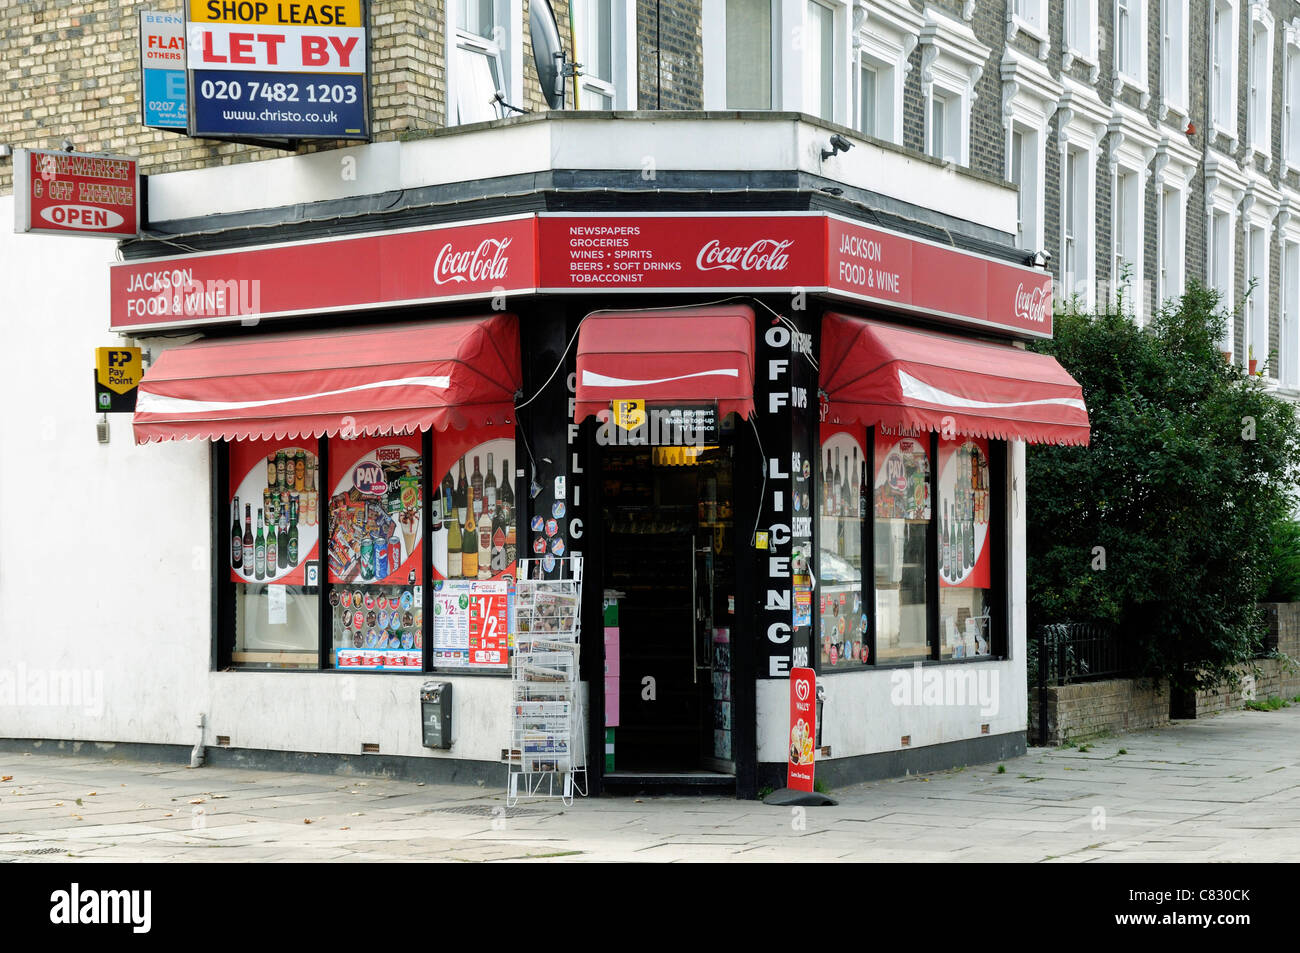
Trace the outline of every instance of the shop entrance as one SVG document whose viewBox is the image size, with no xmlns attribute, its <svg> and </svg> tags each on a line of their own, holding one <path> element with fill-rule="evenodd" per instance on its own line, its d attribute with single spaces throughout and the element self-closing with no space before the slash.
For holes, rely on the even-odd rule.
<svg viewBox="0 0 1300 953">
<path fill-rule="evenodd" d="M 617 677 L 618 710 L 613 735 L 613 769 L 606 776 L 652 775 L 690 777 L 734 775 L 732 661 L 731 651 L 736 609 L 734 460 L 737 446 L 725 428 L 712 444 L 699 446 L 604 445 L 597 452 L 603 527 L 603 587 L 618 600 L 616 645 L 606 639 L 606 672 Z"/>
</svg>

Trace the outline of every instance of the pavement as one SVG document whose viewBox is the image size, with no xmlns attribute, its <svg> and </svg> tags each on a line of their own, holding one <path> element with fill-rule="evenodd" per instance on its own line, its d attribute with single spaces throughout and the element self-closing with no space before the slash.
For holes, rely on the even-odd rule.
<svg viewBox="0 0 1300 953">
<path fill-rule="evenodd" d="M 1300 856 L 1300 705 L 1272 712 L 1240 711 L 1096 741 L 1087 748 L 1036 749 L 1006 762 L 869 783 L 834 790 L 839 806 L 800 809 L 715 797 L 619 797 L 526 801 L 508 808 L 502 788 L 208 767 L 198 768 L 84 755 L 0 753 L 0 863 L 182 861 L 425 861 L 636 862 L 909 861 L 1122 862 L 1293 861 Z"/>
</svg>

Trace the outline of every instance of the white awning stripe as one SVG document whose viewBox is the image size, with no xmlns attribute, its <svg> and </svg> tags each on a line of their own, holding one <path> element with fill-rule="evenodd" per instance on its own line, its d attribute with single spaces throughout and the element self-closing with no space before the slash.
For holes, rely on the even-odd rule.
<svg viewBox="0 0 1300 953">
<path fill-rule="evenodd" d="M 450 377 L 446 375 L 414 377 L 374 382 L 336 390 L 300 395 L 249 401 L 210 401 L 172 397 L 152 393 L 142 387 L 138 392 L 136 414 L 165 414 L 169 415 L 223 412 L 292 403 L 372 390 L 411 386 L 446 390 L 450 385 Z M 357 408 L 361 412 L 367 408 Z"/>
<path fill-rule="evenodd" d="M 581 382 L 583 386 L 598 387 L 623 387 L 652 385 L 709 376 L 721 376 L 739 378 L 739 370 L 732 368 L 719 368 L 679 376 L 656 379 L 631 379 L 612 377 L 584 369 Z"/>
<path fill-rule="evenodd" d="M 947 407 L 974 409 L 989 409 L 1046 405 L 1057 405 L 1069 407 L 1086 412 L 1085 402 L 1081 399 L 1062 397 L 1013 402 L 995 402 L 981 401 L 959 396 L 935 387 L 912 376 L 900 369 L 898 373 L 903 395 L 907 398 Z"/>
</svg>

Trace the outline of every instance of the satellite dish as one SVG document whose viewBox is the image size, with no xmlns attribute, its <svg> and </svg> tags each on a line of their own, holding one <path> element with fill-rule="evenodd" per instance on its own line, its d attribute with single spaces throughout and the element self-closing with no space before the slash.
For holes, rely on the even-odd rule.
<svg viewBox="0 0 1300 953">
<path fill-rule="evenodd" d="M 536 69 L 543 95 L 551 109 L 563 109 L 565 96 L 564 83 L 565 79 L 563 66 L 566 56 L 561 40 L 556 19 L 549 0 L 531 0 L 530 5 L 530 34 Z"/>
</svg>

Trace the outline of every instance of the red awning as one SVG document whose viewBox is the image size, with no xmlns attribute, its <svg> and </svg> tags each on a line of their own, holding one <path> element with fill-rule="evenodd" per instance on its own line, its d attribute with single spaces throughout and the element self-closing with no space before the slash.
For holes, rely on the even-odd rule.
<svg viewBox="0 0 1300 953">
<path fill-rule="evenodd" d="M 743 419 L 753 413 L 755 316 L 751 309 L 741 304 L 675 310 L 598 312 L 588 315 L 580 328 L 576 364 L 577 375 L 575 421 L 609 408 L 612 400 L 641 399 L 651 403 L 673 403 L 717 400 L 719 417 L 734 411 Z"/>
<path fill-rule="evenodd" d="M 1088 445 L 1090 438 L 1089 421 L 1080 386 L 1052 357 L 1014 348 L 882 324 L 837 314 L 826 314 L 822 326 L 820 377 L 829 402 L 828 420 L 856 420 L 869 427 L 877 424 L 942 431 L 948 419 L 955 433 L 1001 439 L 1017 439 L 1035 443 Z"/>
<path fill-rule="evenodd" d="M 513 402 L 521 380 L 516 316 L 501 314 L 487 317 L 342 330 L 312 335 L 291 333 L 198 342 L 164 351 L 140 383 L 134 420 L 136 443 L 180 439 L 253 439 L 401 433 L 513 420 Z"/>
</svg>

